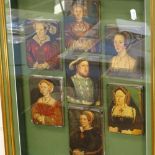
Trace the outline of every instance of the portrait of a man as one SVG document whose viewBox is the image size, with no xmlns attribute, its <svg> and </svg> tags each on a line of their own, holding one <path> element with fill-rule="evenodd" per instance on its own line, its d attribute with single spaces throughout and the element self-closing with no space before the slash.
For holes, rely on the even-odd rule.
<svg viewBox="0 0 155 155">
<path fill-rule="evenodd" d="M 109 98 L 109 102 L 111 102 L 109 106 L 109 130 L 110 132 L 126 134 L 135 135 L 139 135 L 143 134 L 144 122 L 143 110 L 142 95 L 142 87 L 129 87 L 121 85 L 115 86 L 117 85 L 109 85 L 110 92 L 109 96 L 111 96 L 111 98 Z M 131 91 L 137 92 L 135 94 L 131 94 L 130 90 Z"/>
<path fill-rule="evenodd" d="M 90 1 L 86 0 L 73 0 L 69 10 L 67 15 L 65 17 L 65 44 L 66 48 L 74 51 L 78 51 L 95 52 L 98 50 L 99 50 L 99 1 L 97 0 Z M 92 16 L 92 12 L 90 11 L 93 11 L 94 16 Z M 68 3 L 68 1 L 65 2 Z"/>
<path fill-rule="evenodd" d="M 100 72 L 100 66 L 98 62 L 92 63 L 94 62 L 90 62 L 87 58 L 82 57 L 78 57 L 78 58 L 67 63 L 68 67 L 67 74 L 67 101 L 70 103 L 74 104 L 93 105 L 98 105 L 98 107 L 101 103 L 100 94 Z"/>
<path fill-rule="evenodd" d="M 101 121 L 102 116 L 101 112 L 93 110 L 85 109 L 80 109 L 70 108 L 69 111 L 69 127 L 70 145 L 70 155 L 83 155 L 87 154 L 98 155 L 102 155 L 103 151 L 102 132 L 102 119 Z"/>
<path fill-rule="evenodd" d="M 35 124 L 39 125 L 58 126 L 63 126 L 63 118 L 62 101 L 63 97 L 61 92 L 62 90 L 62 79 L 57 78 L 41 77 L 36 76 L 38 77 L 32 76 L 34 77 L 31 77 L 29 82 L 30 86 L 31 105 L 31 112 L 32 122 Z"/>
<path fill-rule="evenodd" d="M 39 70 L 52 70 L 59 69 L 60 67 L 60 52 L 61 48 L 60 41 L 60 31 L 59 22 L 52 21 L 36 20 L 35 21 L 31 21 L 27 22 L 29 24 L 25 25 L 30 29 L 27 30 L 30 36 L 26 41 L 26 58 L 28 67 L 31 68 Z"/>
</svg>

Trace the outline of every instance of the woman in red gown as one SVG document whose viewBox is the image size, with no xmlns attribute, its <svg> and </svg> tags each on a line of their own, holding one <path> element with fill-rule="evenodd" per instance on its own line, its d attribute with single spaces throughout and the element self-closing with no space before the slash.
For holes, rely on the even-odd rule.
<svg viewBox="0 0 155 155">
<path fill-rule="evenodd" d="M 28 39 L 26 44 L 27 58 L 27 62 L 29 67 L 31 68 L 43 70 L 44 69 L 58 69 L 59 67 L 60 62 L 59 57 L 60 53 L 60 49 L 59 45 L 55 42 L 52 42 L 47 34 L 47 28 L 45 23 L 43 22 L 35 22 L 33 26 L 36 33 L 32 38 Z"/>
<path fill-rule="evenodd" d="M 33 104 L 32 109 L 32 119 L 35 124 L 50 125 L 58 126 L 62 126 L 63 125 L 63 121 L 62 110 L 61 102 L 54 99 L 51 95 L 52 91 L 53 93 L 54 84 L 46 80 L 41 80 L 38 85 L 40 92 L 43 96 L 38 99 L 36 103 Z"/>
</svg>

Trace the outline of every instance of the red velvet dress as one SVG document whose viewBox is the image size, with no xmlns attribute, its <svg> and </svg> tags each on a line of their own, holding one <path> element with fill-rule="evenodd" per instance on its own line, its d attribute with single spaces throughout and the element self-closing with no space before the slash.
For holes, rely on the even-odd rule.
<svg viewBox="0 0 155 155">
<path fill-rule="evenodd" d="M 32 119 L 35 124 L 51 125 L 60 126 L 64 125 L 63 124 L 63 120 L 62 109 L 61 105 L 59 101 L 56 101 L 54 105 L 50 105 L 43 103 L 38 103 L 36 102 L 32 107 Z M 44 121 L 43 122 L 38 118 L 40 117 L 36 117 L 36 114 L 40 116 L 43 116 L 44 117 Z"/>
<path fill-rule="evenodd" d="M 41 45 L 34 39 L 33 38 L 28 40 L 27 41 L 26 47 L 27 55 L 27 62 L 29 67 L 32 68 L 33 68 L 33 66 L 37 61 L 39 65 L 40 64 L 47 62 L 49 66 L 49 69 L 55 69 L 59 68 L 60 62 L 59 58 L 60 50 L 60 46 L 59 48 L 58 44 L 54 43 L 49 40 L 48 40 Z"/>
</svg>

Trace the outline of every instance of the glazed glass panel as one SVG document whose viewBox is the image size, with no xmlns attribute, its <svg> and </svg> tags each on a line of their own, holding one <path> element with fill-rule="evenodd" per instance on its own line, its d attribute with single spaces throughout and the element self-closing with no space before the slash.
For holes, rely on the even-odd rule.
<svg viewBox="0 0 155 155">
<path fill-rule="evenodd" d="M 150 25 L 149 3 L 142 0 L 55 0 L 46 1 L 36 0 L 33 1 L 15 0 L 5 1 L 5 6 L 7 37 L 8 52 L 9 72 L 12 104 L 13 124 L 13 130 L 15 149 L 15 154 L 20 155 L 69 155 L 114 155 L 150 155 L 152 151 L 151 144 L 151 94 L 150 79 L 151 75 L 150 66 L 151 66 Z"/>
</svg>

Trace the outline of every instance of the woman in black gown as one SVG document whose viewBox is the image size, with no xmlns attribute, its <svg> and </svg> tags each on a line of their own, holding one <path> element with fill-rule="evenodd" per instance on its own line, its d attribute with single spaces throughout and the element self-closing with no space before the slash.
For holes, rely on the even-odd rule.
<svg viewBox="0 0 155 155">
<path fill-rule="evenodd" d="M 98 129 L 92 126 L 92 125 L 94 118 L 94 113 L 93 113 L 90 111 L 83 111 L 81 115 L 80 116 L 80 126 L 78 130 L 73 133 L 72 134 L 70 138 L 71 154 L 72 155 L 102 155 L 102 138 L 101 134 Z"/>
<path fill-rule="evenodd" d="M 127 134 L 132 134 L 137 135 L 142 134 L 142 130 L 143 126 L 142 119 L 140 113 L 138 109 L 131 99 L 130 94 L 127 89 L 126 89 L 123 87 L 117 87 L 113 92 L 113 98 L 114 98 L 109 111 L 109 131 L 112 132 L 117 132 Z"/>
</svg>

